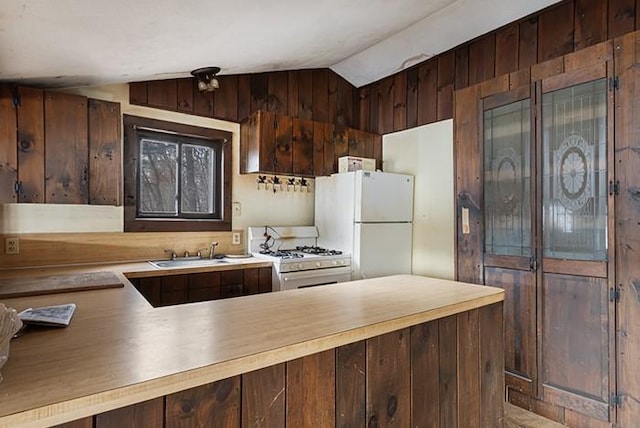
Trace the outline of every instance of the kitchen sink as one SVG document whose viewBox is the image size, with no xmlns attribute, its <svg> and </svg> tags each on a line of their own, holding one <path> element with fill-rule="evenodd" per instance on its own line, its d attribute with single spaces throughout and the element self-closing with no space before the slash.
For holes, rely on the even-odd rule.
<svg viewBox="0 0 640 428">
<path fill-rule="evenodd" d="M 151 265 L 157 268 L 186 268 L 190 267 L 211 266 L 232 263 L 228 260 L 224 259 L 179 259 L 167 260 L 156 260 L 148 261 Z"/>
</svg>

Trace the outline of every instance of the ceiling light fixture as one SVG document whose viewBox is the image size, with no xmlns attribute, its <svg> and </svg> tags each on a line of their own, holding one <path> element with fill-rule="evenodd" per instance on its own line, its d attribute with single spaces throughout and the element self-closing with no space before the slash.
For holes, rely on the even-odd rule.
<svg viewBox="0 0 640 428">
<path fill-rule="evenodd" d="M 204 67 L 191 71 L 191 74 L 197 79 L 198 83 L 198 88 L 200 92 L 211 92 L 219 88 L 219 83 L 216 77 L 217 73 L 221 71 L 220 67 Z"/>
</svg>

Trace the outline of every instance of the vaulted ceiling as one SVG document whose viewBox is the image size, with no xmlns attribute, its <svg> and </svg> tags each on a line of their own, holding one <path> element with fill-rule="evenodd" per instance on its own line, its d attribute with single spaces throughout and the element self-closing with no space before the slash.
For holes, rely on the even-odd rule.
<svg viewBox="0 0 640 428">
<path fill-rule="evenodd" d="M 189 76 L 190 70 L 205 66 L 218 66 L 227 74 L 329 67 L 358 87 L 392 74 L 485 33 L 557 2 L 553 0 L 285 0 L 270 1 L 250 0 L 219 1 L 215 0 L 38 0 L 3 0 L 0 15 L 0 80 L 51 87 L 73 87 Z"/>
</svg>

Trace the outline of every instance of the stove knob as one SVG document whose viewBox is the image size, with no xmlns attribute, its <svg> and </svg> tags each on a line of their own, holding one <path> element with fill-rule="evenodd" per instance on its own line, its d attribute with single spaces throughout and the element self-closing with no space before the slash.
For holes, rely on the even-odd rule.
<svg viewBox="0 0 640 428">
<path fill-rule="evenodd" d="M 320 262 L 316 262 L 316 267 L 320 268 L 321 267 L 321 263 Z"/>
<path fill-rule="evenodd" d="M 343 265 L 347 264 L 346 263 L 344 260 L 340 260 L 340 264 Z"/>
<path fill-rule="evenodd" d="M 339 263 L 337 261 L 333 261 L 332 264 L 333 265 L 335 266 Z"/>
<path fill-rule="evenodd" d="M 299 268 L 299 270 L 303 268 L 303 264 L 301 263 L 300 263 L 296 266 L 298 270 Z"/>
</svg>

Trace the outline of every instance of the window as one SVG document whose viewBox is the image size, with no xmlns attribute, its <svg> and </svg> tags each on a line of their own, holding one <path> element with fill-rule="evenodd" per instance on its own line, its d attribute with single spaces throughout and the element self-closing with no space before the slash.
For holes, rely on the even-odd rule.
<svg viewBox="0 0 640 428">
<path fill-rule="evenodd" d="M 125 193 L 125 231 L 176 231 L 231 230 L 231 210 L 230 205 L 231 183 L 231 132 L 124 115 L 125 143 L 125 160 L 124 171 Z"/>
</svg>

